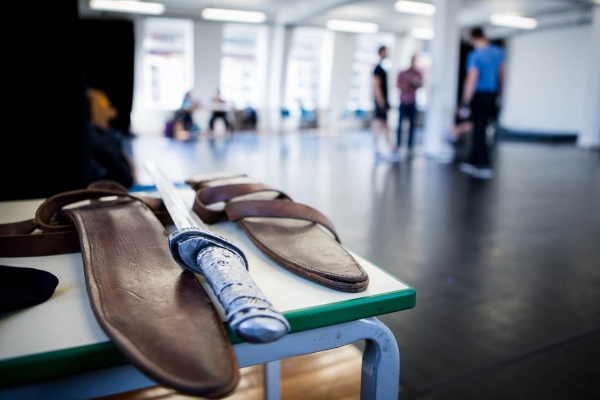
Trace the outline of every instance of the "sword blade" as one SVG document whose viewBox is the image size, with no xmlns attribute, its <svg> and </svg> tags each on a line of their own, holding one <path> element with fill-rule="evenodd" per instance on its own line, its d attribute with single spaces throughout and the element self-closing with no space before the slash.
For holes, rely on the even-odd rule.
<svg viewBox="0 0 600 400">
<path fill-rule="evenodd" d="M 194 227 L 209 230 L 197 215 L 190 210 L 177 188 L 164 174 L 160 169 L 153 164 L 149 163 L 145 165 L 154 182 L 168 211 L 171 216 L 176 227 L 179 229 Z"/>
</svg>

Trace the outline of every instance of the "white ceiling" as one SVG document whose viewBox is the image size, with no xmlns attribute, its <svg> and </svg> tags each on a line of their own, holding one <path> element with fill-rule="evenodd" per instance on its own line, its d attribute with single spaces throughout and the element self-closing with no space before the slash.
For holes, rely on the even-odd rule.
<svg viewBox="0 0 600 400">
<path fill-rule="evenodd" d="M 404 32 L 416 27 L 425 28 L 432 28 L 432 18 L 398 13 L 394 8 L 395 0 L 214 0 L 151 0 L 162 2 L 166 7 L 165 16 L 201 19 L 201 11 L 208 7 L 226 8 L 264 12 L 271 23 L 278 21 L 293 25 L 324 26 L 326 21 L 333 18 L 378 23 L 381 32 Z M 459 18 L 461 26 L 466 27 L 477 25 L 485 25 L 491 13 L 512 13 L 537 18 L 541 26 L 544 20 L 569 19 L 580 18 L 582 11 L 594 5 L 596 0 L 462 0 Z M 80 0 L 80 14 L 85 16 L 100 15 L 108 16 L 113 14 L 92 12 L 88 6 L 89 0 Z M 503 36 L 511 34 L 514 30 L 496 28 L 491 36 Z"/>
</svg>

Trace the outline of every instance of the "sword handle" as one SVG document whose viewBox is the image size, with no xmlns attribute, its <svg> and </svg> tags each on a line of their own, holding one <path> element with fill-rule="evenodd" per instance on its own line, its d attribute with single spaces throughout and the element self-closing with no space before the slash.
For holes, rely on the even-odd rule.
<svg viewBox="0 0 600 400">
<path fill-rule="evenodd" d="M 227 240 L 206 230 L 195 228 L 186 228 L 177 231 L 170 235 L 169 239 L 171 251 L 176 261 L 183 267 L 204 276 L 225 311 L 227 320 L 232 330 L 241 337 L 249 342 L 260 343 L 270 342 L 278 339 L 290 331 L 289 322 L 275 309 L 248 273 L 246 259 L 242 251 Z"/>
</svg>

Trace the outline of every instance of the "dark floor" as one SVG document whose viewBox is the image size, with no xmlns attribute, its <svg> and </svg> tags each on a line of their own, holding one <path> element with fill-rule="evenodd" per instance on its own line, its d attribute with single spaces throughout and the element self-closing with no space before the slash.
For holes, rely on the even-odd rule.
<svg viewBox="0 0 600 400">
<path fill-rule="evenodd" d="M 151 184 L 142 167 L 144 161 L 156 161 L 177 182 L 197 173 L 222 170 L 243 172 L 288 193 L 295 201 L 311 205 L 331 217 L 345 245 L 417 288 L 417 308 L 379 317 L 394 331 L 401 353 L 400 399 L 600 399 L 600 153 L 576 149 L 574 145 L 499 141 L 494 154 L 496 177 L 490 181 L 475 180 L 458 171 L 453 164 L 442 164 L 419 155 L 400 164 L 374 163 L 371 139 L 367 131 L 330 135 L 306 132 L 276 136 L 240 133 L 225 141 L 172 142 L 166 139 L 133 138 L 132 146 L 141 184 Z"/>
</svg>

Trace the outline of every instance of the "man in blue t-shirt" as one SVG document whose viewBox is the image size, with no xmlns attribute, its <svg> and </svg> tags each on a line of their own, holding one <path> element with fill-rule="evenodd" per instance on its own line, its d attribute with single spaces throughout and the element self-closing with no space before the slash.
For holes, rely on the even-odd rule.
<svg viewBox="0 0 600 400">
<path fill-rule="evenodd" d="M 467 64 L 467 75 L 465 81 L 462 101 L 459 113 L 460 118 L 470 118 L 473 124 L 473 140 L 471 153 L 468 163 L 461 164 L 461 170 L 479 178 L 491 178 L 493 174 L 490 162 L 486 133 L 488 124 L 496 115 L 496 101 L 502 91 L 504 80 L 505 70 L 504 53 L 503 49 L 489 42 L 481 28 L 473 28 L 471 32 L 471 43 L 474 47 L 468 55 Z"/>
</svg>

